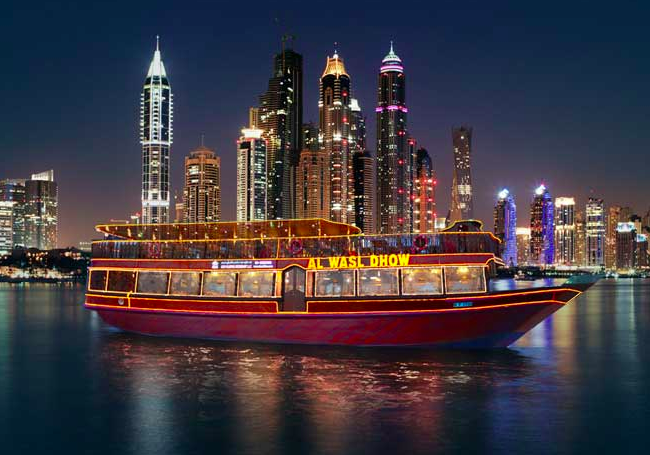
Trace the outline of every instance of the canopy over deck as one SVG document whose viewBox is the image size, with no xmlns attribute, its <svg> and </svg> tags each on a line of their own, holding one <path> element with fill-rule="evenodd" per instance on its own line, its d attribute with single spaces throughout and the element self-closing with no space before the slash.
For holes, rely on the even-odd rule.
<svg viewBox="0 0 650 455">
<path fill-rule="evenodd" d="M 302 219 L 300 220 L 281 220 L 246 222 L 185 223 L 155 224 L 108 224 L 96 226 L 97 231 L 101 232 L 114 239 L 137 240 L 153 240 L 157 241 L 166 240 L 176 241 L 181 240 L 230 240 L 263 239 L 301 237 L 319 237 L 361 235 L 361 230 L 355 226 L 319 219 Z"/>
</svg>

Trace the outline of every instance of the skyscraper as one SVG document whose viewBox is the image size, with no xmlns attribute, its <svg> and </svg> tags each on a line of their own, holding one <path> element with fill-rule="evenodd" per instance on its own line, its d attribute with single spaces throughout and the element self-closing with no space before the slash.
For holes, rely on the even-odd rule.
<svg viewBox="0 0 650 455">
<path fill-rule="evenodd" d="M 252 126 L 242 130 L 242 134 L 237 144 L 237 221 L 261 221 L 267 219 L 267 205 L 268 201 L 267 188 L 267 179 L 268 175 L 267 168 L 268 161 L 267 156 L 267 141 L 262 137 L 263 131 Z"/>
<path fill-rule="evenodd" d="M 354 201 L 354 224 L 367 234 L 375 233 L 375 215 L 374 217 L 375 185 L 374 179 L 375 177 L 374 160 L 370 152 L 366 150 L 354 150 L 352 158 L 353 166 L 353 181 L 352 183 L 354 191 L 353 195 Z"/>
<path fill-rule="evenodd" d="M 517 249 L 516 205 L 513 197 L 507 189 L 503 189 L 498 194 L 498 198 L 494 210 L 494 233 L 501 241 L 500 247 L 501 257 L 507 266 L 512 267 L 516 267 L 518 263 Z"/>
<path fill-rule="evenodd" d="M 401 59 L 394 52 L 392 42 L 389 52 L 383 59 L 378 78 L 378 103 L 376 108 L 377 120 L 377 183 L 378 229 L 380 233 L 407 233 L 411 231 L 411 209 L 410 205 L 411 187 L 411 160 L 408 155 L 407 132 L 406 80 Z"/>
<path fill-rule="evenodd" d="M 0 201 L 5 202 L 5 211 L 7 211 L 10 205 L 12 214 L 12 231 L 11 238 L 12 243 L 11 248 L 20 247 L 25 247 L 25 206 L 26 202 L 25 183 L 25 179 L 5 179 L 0 182 Z"/>
<path fill-rule="evenodd" d="M 461 220 L 473 219 L 473 196 L 471 178 L 472 129 L 466 126 L 462 126 L 458 128 L 452 128 L 452 137 L 454 156 L 454 165 L 452 187 L 450 218 L 450 222 Z"/>
<path fill-rule="evenodd" d="M 632 211 L 630 207 L 611 206 L 608 211 L 605 244 L 605 266 L 608 268 L 616 268 L 617 248 L 616 244 L 617 238 L 617 228 L 619 222 L 629 222 L 632 215 Z"/>
<path fill-rule="evenodd" d="M 257 123 L 251 126 L 263 130 L 263 137 L 266 141 L 267 151 L 267 219 L 291 218 L 295 216 L 295 169 L 298 163 L 302 146 L 302 109 L 303 103 L 302 80 L 303 75 L 301 55 L 290 49 L 285 48 L 286 43 L 283 37 L 282 51 L 274 56 L 273 75 L 269 80 L 267 92 L 260 96 L 260 105 L 257 114 Z"/>
<path fill-rule="evenodd" d="M 0 200 L 0 254 L 5 254 L 10 252 L 14 248 L 13 235 L 13 208 L 14 204 L 12 202 Z"/>
<path fill-rule="evenodd" d="M 575 199 L 572 197 L 557 197 L 555 201 L 555 264 L 559 265 L 570 266 L 575 264 L 576 238 L 575 213 Z"/>
<path fill-rule="evenodd" d="M 319 91 L 319 142 L 328 159 L 328 176 L 325 190 L 329 190 L 330 220 L 348 223 L 348 210 L 353 206 L 353 202 L 349 200 L 349 171 L 351 167 L 350 145 L 351 97 L 351 83 L 350 78 L 345 69 L 344 63 L 336 51 L 332 57 L 328 56 L 325 69 L 320 80 Z M 354 216 L 351 212 L 350 217 Z"/>
<path fill-rule="evenodd" d="M 301 155 L 299 165 L 296 174 L 297 186 L 296 184 L 297 200 L 297 217 L 302 219 L 315 218 L 319 218 L 328 219 L 330 215 L 330 196 L 328 175 L 329 175 L 329 160 L 324 149 L 304 149 Z"/>
<path fill-rule="evenodd" d="M 37 248 L 43 250 L 49 250 L 57 247 L 58 229 L 58 186 L 54 179 L 54 170 L 31 175 L 31 179 L 25 181 L 25 246 L 29 248 Z"/>
<path fill-rule="evenodd" d="M 185 157 L 185 183 L 183 196 L 185 221 L 191 223 L 214 222 L 220 221 L 221 215 L 220 160 L 213 150 L 202 145 Z"/>
<path fill-rule="evenodd" d="M 583 267 L 586 263 L 586 242 L 585 235 L 586 237 L 585 217 L 584 212 L 577 210 L 575 217 L 576 232 L 575 263 L 578 267 Z"/>
<path fill-rule="evenodd" d="M 169 221 L 170 198 L 169 178 L 170 168 L 170 149 L 173 139 L 173 103 L 171 90 L 159 48 L 159 42 L 157 38 L 156 49 L 148 71 L 141 96 L 140 139 L 142 146 L 142 223 L 165 223 Z"/>
<path fill-rule="evenodd" d="M 531 232 L 530 228 L 522 227 L 517 227 L 516 230 L 517 254 L 517 264 L 520 266 L 530 265 L 530 236 Z"/>
<path fill-rule="evenodd" d="M 604 207 L 603 200 L 590 197 L 586 205 L 586 217 L 585 236 L 586 246 L 585 250 L 586 254 L 586 265 L 589 267 L 603 267 L 605 264 L 604 258 L 605 242 L 605 230 Z"/>
<path fill-rule="evenodd" d="M 630 222 L 618 222 L 616 230 L 616 261 L 615 263 L 616 269 L 631 269 L 635 267 L 635 261 L 637 254 L 637 247 L 636 243 L 637 237 L 637 232 L 634 223 Z"/>
<path fill-rule="evenodd" d="M 530 254 L 529 263 L 543 266 L 553 264 L 554 258 L 554 221 L 553 202 L 551 196 L 546 187 L 542 184 L 535 190 L 535 194 L 531 205 L 530 244 Z"/>
<path fill-rule="evenodd" d="M 436 183 L 432 160 L 427 150 L 423 148 L 419 148 L 415 154 L 413 186 L 412 193 L 412 225 L 414 233 L 431 233 L 435 232 L 436 210 L 435 189 Z"/>
</svg>

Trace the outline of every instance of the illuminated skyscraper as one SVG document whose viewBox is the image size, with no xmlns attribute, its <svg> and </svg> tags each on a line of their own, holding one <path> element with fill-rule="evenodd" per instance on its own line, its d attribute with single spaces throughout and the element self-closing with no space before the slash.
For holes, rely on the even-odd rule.
<svg viewBox="0 0 650 455">
<path fill-rule="evenodd" d="M 351 170 L 348 175 L 349 200 L 353 202 L 353 216 L 348 216 L 348 222 L 357 226 L 365 233 L 375 233 L 375 227 L 374 223 L 375 177 L 374 158 L 366 149 L 366 138 L 365 119 L 357 100 L 352 97 L 350 106 L 351 114 L 350 130 Z"/>
<path fill-rule="evenodd" d="M 12 202 L 0 200 L 0 254 L 5 254 L 10 252 L 14 248 L 13 235 L 13 222 L 14 216 L 13 209 L 14 205 Z"/>
<path fill-rule="evenodd" d="M 436 181 L 432 160 L 427 150 L 423 148 L 419 148 L 415 153 L 413 186 L 412 193 L 412 220 L 413 232 L 418 233 L 435 233 L 436 209 L 435 191 Z"/>
<path fill-rule="evenodd" d="M 576 229 L 575 266 L 581 267 L 585 266 L 586 262 L 586 242 L 585 235 L 586 237 L 585 217 L 583 211 L 576 211 L 575 220 Z"/>
<path fill-rule="evenodd" d="M 586 217 L 585 236 L 586 246 L 585 250 L 586 254 L 586 265 L 590 267 L 603 267 L 605 264 L 604 260 L 605 240 L 605 231 L 604 204 L 602 199 L 589 198 L 586 207 Z"/>
<path fill-rule="evenodd" d="M 148 71 L 141 96 L 140 139 L 142 146 L 142 223 L 165 223 L 169 221 L 170 198 L 169 188 L 170 150 L 173 139 L 173 105 L 172 94 L 157 40 L 155 52 Z"/>
<path fill-rule="evenodd" d="M 58 187 L 54 179 L 54 170 L 31 175 L 31 179 L 25 181 L 25 247 L 30 248 L 37 248 L 43 250 L 49 250 L 57 247 L 58 229 Z"/>
<path fill-rule="evenodd" d="M 268 161 L 267 156 L 267 142 L 262 136 L 264 131 L 254 128 L 242 129 L 242 135 L 237 144 L 237 221 L 261 221 L 267 219 L 267 179 L 268 175 L 267 168 Z"/>
<path fill-rule="evenodd" d="M 185 221 L 189 223 L 218 222 L 221 218 L 220 166 L 220 159 L 213 150 L 202 145 L 185 157 L 185 183 L 183 196 Z"/>
<path fill-rule="evenodd" d="M 512 267 L 516 267 L 518 263 L 517 249 L 516 205 L 513 197 L 507 189 L 504 189 L 499 192 L 497 202 L 494 209 L 494 233 L 501 241 L 500 247 L 501 257 L 507 266 Z"/>
<path fill-rule="evenodd" d="M 257 123 L 253 126 L 262 130 L 267 147 L 267 182 L 268 186 L 267 201 L 267 219 L 287 219 L 295 216 L 295 169 L 298 163 L 302 146 L 302 112 L 303 100 L 302 85 L 303 69 L 302 56 L 291 49 L 285 49 L 286 44 L 283 37 L 282 51 L 274 56 L 273 75 L 269 80 L 267 91 L 261 96 Z"/>
<path fill-rule="evenodd" d="M 330 201 L 329 182 L 328 178 L 329 172 L 329 160 L 324 149 L 305 149 L 301 154 L 299 165 L 296 174 L 297 186 L 296 184 L 297 200 L 297 217 L 302 219 L 313 218 L 319 218 L 328 219 L 330 215 Z"/>
<path fill-rule="evenodd" d="M 516 230 L 517 254 L 517 262 L 519 266 L 530 265 L 530 228 L 522 227 L 517 227 Z"/>
<path fill-rule="evenodd" d="M 531 207 L 531 216 L 530 253 L 529 263 L 545 266 L 553 264 L 554 258 L 554 219 L 553 202 L 550 194 L 544 185 L 540 185 L 536 190 Z"/>
<path fill-rule="evenodd" d="M 575 265 L 576 237 L 575 214 L 575 199 L 572 197 L 557 197 L 555 201 L 555 264 L 568 266 Z"/>
<path fill-rule="evenodd" d="M 25 183 L 25 179 L 6 179 L 0 181 L 0 202 L 6 202 L 5 207 L 5 212 L 11 207 L 12 226 L 11 241 L 11 248 L 25 246 L 25 206 L 26 202 Z"/>
<path fill-rule="evenodd" d="M 323 189 L 329 191 L 330 214 L 328 218 L 334 221 L 347 223 L 353 216 L 353 201 L 349 200 L 349 174 L 351 167 L 350 141 L 351 141 L 350 127 L 351 117 L 351 85 L 350 78 L 345 69 L 344 63 L 336 51 L 332 57 L 328 56 L 325 69 L 320 80 L 319 93 L 319 142 L 328 159 L 328 176 Z"/>
<path fill-rule="evenodd" d="M 636 243 L 637 239 L 637 232 L 634 223 L 630 222 L 618 222 L 616 230 L 616 269 L 631 269 L 635 267 L 635 261 L 637 254 L 637 247 Z"/>
<path fill-rule="evenodd" d="M 616 245 L 617 237 L 617 227 L 619 222 L 629 222 L 632 215 L 632 211 L 630 207 L 611 206 L 608 211 L 606 231 L 605 248 L 605 266 L 608 268 L 616 268 L 617 249 Z"/>
<path fill-rule="evenodd" d="M 472 128 L 462 126 L 458 128 L 452 128 L 452 138 L 454 154 L 454 163 L 450 217 L 450 222 L 461 220 L 473 219 L 473 193 L 471 179 Z"/>
<path fill-rule="evenodd" d="M 411 159 L 408 155 L 407 115 L 408 109 L 406 105 L 406 80 L 401 59 L 394 53 L 392 41 L 390 51 L 383 59 L 378 78 L 378 103 L 376 108 L 377 120 L 377 183 L 378 229 L 380 233 L 407 233 L 411 231 L 411 167 Z"/>
</svg>

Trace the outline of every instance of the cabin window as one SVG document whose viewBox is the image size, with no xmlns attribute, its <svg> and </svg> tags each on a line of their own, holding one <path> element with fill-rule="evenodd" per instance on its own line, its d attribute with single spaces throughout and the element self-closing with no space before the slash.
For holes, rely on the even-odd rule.
<svg viewBox="0 0 650 455">
<path fill-rule="evenodd" d="M 315 275 L 315 296 L 320 297 L 329 297 L 354 296 L 354 270 L 332 270 L 330 271 L 318 271 Z"/>
<path fill-rule="evenodd" d="M 236 296 L 236 273 L 232 272 L 205 272 L 203 278 L 203 295 L 210 296 Z"/>
<path fill-rule="evenodd" d="M 239 291 L 238 295 L 244 297 L 269 297 L 274 295 L 274 272 L 262 271 L 249 271 L 245 272 L 241 272 L 239 278 Z"/>
<path fill-rule="evenodd" d="M 484 271 L 483 267 L 471 266 L 460 266 L 456 267 L 445 267 L 445 284 L 446 292 L 450 294 L 457 293 L 464 293 L 485 292 L 486 290 Z"/>
<path fill-rule="evenodd" d="M 442 283 L 442 268 L 419 267 L 421 268 L 402 268 L 402 293 L 406 295 L 427 295 L 442 294 L 443 290 Z"/>
<path fill-rule="evenodd" d="M 90 272 L 89 287 L 90 290 L 95 290 L 104 291 L 106 288 L 107 274 L 107 270 L 94 270 Z"/>
<path fill-rule="evenodd" d="M 397 269 L 363 269 L 359 271 L 359 295 L 373 296 L 392 295 L 396 295 L 399 293 L 398 284 L 398 273 Z"/>
<path fill-rule="evenodd" d="M 170 288 L 170 294 L 177 295 L 200 295 L 201 276 L 200 272 L 172 272 Z"/>
<path fill-rule="evenodd" d="M 133 292 L 135 287 L 136 273 L 133 271 L 116 271 L 110 270 L 108 277 L 108 291 L 125 292 Z"/>
<path fill-rule="evenodd" d="M 138 274 L 137 291 L 138 293 L 153 294 L 167 294 L 169 274 L 168 272 L 151 271 L 140 271 Z"/>
</svg>

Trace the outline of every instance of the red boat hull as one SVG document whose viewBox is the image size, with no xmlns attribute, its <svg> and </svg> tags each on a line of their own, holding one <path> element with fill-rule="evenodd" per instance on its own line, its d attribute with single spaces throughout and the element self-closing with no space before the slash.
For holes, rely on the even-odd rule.
<svg viewBox="0 0 650 455">
<path fill-rule="evenodd" d="M 205 314 L 199 313 L 189 314 L 142 311 L 117 308 L 94 308 L 106 323 L 123 330 L 147 335 L 274 343 L 368 346 L 470 347 L 479 348 L 507 347 L 529 330 L 565 304 L 551 301 L 465 309 L 407 312 L 328 314 Z"/>
</svg>

